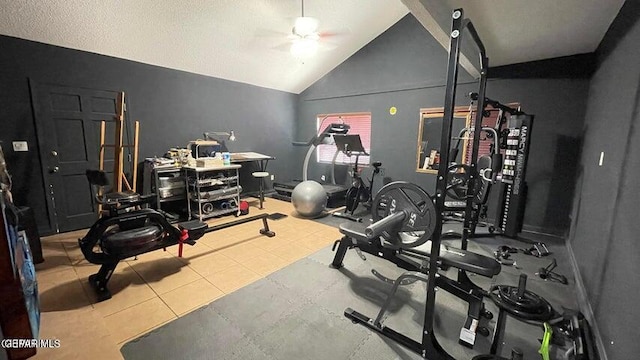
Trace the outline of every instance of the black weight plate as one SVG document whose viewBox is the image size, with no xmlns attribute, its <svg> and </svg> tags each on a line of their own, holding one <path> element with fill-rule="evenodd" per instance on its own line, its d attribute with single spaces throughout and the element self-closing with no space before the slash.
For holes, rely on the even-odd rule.
<svg viewBox="0 0 640 360">
<path fill-rule="evenodd" d="M 472 170 L 470 166 L 465 164 L 453 164 L 447 169 L 449 170 L 447 178 L 447 186 L 446 190 L 448 195 L 455 200 L 466 200 L 468 189 L 468 184 Z M 475 190 L 468 194 L 469 195 L 475 197 L 477 196 L 482 186 L 482 183 L 480 179 L 476 179 L 475 184 Z"/>
<path fill-rule="evenodd" d="M 503 285 L 495 285 L 490 290 L 489 295 L 496 305 L 514 316 L 524 320 L 539 321 L 549 321 L 554 315 L 553 307 L 542 297 L 530 291 L 525 291 L 522 297 L 518 296 L 518 287 Z"/>
<path fill-rule="evenodd" d="M 465 200 L 466 198 L 469 176 L 471 170 L 469 166 L 464 164 L 454 164 L 448 167 L 447 184 L 447 194 L 452 198 L 456 200 Z"/>
<path fill-rule="evenodd" d="M 412 248 L 423 244 L 430 239 L 434 231 L 436 223 L 436 211 L 431 196 L 419 186 L 412 183 L 401 181 L 396 181 L 386 185 L 377 193 L 373 202 L 372 211 L 372 219 L 375 223 L 385 217 L 398 211 L 405 211 L 409 214 L 400 227 L 388 232 L 383 233 L 382 236 L 385 240 L 402 248 Z"/>
<path fill-rule="evenodd" d="M 358 205 L 359 201 L 358 196 L 358 189 L 354 187 L 350 187 L 346 194 L 345 203 L 346 207 L 346 211 L 351 212 L 355 211 L 355 209 Z"/>
</svg>

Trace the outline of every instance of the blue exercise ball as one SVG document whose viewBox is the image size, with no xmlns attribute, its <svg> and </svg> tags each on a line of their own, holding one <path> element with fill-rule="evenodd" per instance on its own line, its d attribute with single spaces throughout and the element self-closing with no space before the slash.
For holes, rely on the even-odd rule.
<svg viewBox="0 0 640 360">
<path fill-rule="evenodd" d="M 304 217 L 316 217 L 323 213 L 326 207 L 327 199 L 327 194 L 322 185 L 315 181 L 309 180 L 308 181 L 304 181 L 298 184 L 294 189 L 291 196 L 291 201 L 298 214 Z"/>
</svg>

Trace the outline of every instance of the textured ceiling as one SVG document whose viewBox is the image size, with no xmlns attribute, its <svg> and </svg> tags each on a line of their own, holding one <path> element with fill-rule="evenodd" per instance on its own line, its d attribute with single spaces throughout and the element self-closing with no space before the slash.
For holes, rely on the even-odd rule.
<svg viewBox="0 0 640 360">
<path fill-rule="evenodd" d="M 450 9 L 463 6 L 466 16 L 472 19 L 487 48 L 491 65 L 495 66 L 590 52 L 595 50 L 625 0 L 345 0 L 305 0 L 305 15 L 320 19 L 320 32 L 334 32 L 342 35 L 330 37 L 316 57 L 302 62 L 293 58 L 288 51 L 288 39 L 295 17 L 300 16 L 300 0 L 101 0 L 0 0 L 0 34 L 152 64 L 295 93 L 301 92 L 407 14 L 409 9 L 402 3 L 419 1 L 446 31 L 445 38 L 450 28 Z M 435 35 L 438 31 L 428 28 Z"/>
<path fill-rule="evenodd" d="M 296 60 L 290 55 L 287 44 L 295 18 L 301 14 L 301 0 L 132 0 L 128 1 L 106 0 L 0 0 L 0 34 L 152 64 L 295 93 L 301 92 L 407 14 L 409 10 L 398 0 L 305 0 L 305 15 L 320 19 L 319 32 L 341 33 L 330 37 L 315 57 L 304 61 Z"/>
<path fill-rule="evenodd" d="M 466 17 L 471 19 L 486 47 L 491 66 L 497 66 L 591 52 L 595 51 L 625 0 L 483 0 L 479 1 L 463 0 L 447 0 L 450 9 L 463 7 Z M 420 0 L 426 3 L 432 2 L 442 2 L 442 0 Z"/>
</svg>

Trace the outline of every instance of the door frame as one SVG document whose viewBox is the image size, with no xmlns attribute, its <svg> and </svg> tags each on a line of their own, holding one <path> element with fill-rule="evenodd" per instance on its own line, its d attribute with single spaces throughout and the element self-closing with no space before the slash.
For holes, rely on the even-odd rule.
<svg viewBox="0 0 640 360">
<path fill-rule="evenodd" d="M 55 234 L 59 233 L 59 227 L 55 205 L 55 200 L 52 196 L 52 185 L 50 181 L 48 181 L 48 167 L 44 161 L 45 151 L 42 147 L 42 142 L 45 137 L 42 126 L 38 126 L 38 119 L 41 119 L 43 116 L 37 104 L 40 104 L 39 91 L 42 87 L 49 84 L 43 83 L 28 77 L 31 105 L 33 115 L 34 127 L 36 131 L 36 139 L 38 150 L 38 158 L 40 165 L 42 183 L 45 195 L 45 199 L 47 206 L 47 213 L 49 222 L 48 231 Z"/>
<path fill-rule="evenodd" d="M 113 92 L 115 93 L 127 90 L 117 90 L 99 89 L 82 86 L 76 86 L 66 83 L 56 83 L 37 80 L 38 79 L 28 78 L 31 101 L 31 105 L 36 136 L 39 160 L 46 205 L 49 224 L 47 233 L 60 233 L 60 224 L 56 207 L 55 193 L 53 193 L 53 183 L 49 178 L 49 167 L 47 158 L 50 154 L 43 146 L 46 136 L 44 126 L 39 125 L 39 119 L 44 119 L 44 116 L 39 105 L 44 100 L 40 97 L 45 87 L 55 87 L 79 89 L 92 91 L 105 92 Z"/>
</svg>

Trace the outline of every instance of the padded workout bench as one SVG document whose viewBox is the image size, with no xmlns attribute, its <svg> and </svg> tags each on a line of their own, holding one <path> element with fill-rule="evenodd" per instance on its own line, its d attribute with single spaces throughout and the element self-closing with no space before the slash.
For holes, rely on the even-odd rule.
<svg viewBox="0 0 640 360">
<path fill-rule="evenodd" d="M 340 232 L 346 235 L 334 243 L 333 250 L 337 251 L 332 263 L 333 268 L 341 268 L 348 249 L 355 249 L 392 262 L 401 268 L 413 272 L 426 273 L 431 249 L 431 240 L 414 248 L 402 248 L 396 247 L 378 237 L 371 239 L 367 235 L 367 226 L 361 223 L 348 222 L 340 225 Z M 487 329 L 478 326 L 481 316 L 491 318 L 492 314 L 484 308 L 483 298 L 487 294 L 468 284 L 461 283 L 440 274 L 436 279 L 436 286 L 469 303 L 467 318 L 459 339 L 460 344 L 470 347 L 474 346 L 476 330 L 486 337 L 489 333 Z M 438 262 L 442 266 L 453 267 L 490 278 L 500 273 L 502 267 L 495 259 L 468 251 L 442 245 Z M 399 285 L 403 285 L 403 278 L 410 278 L 419 279 L 414 275 L 403 275 L 397 282 L 386 278 L 374 270 L 371 271 L 382 280 Z"/>
</svg>

